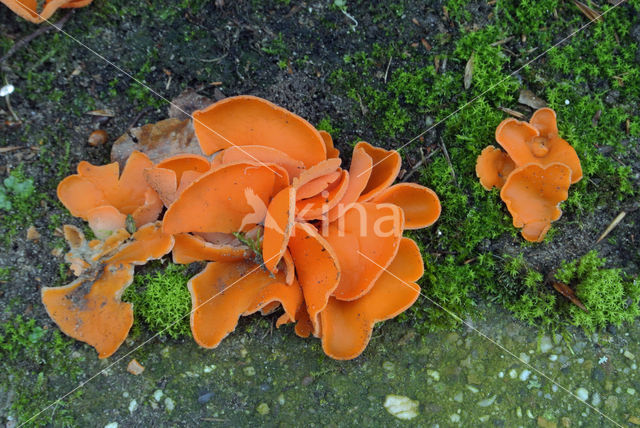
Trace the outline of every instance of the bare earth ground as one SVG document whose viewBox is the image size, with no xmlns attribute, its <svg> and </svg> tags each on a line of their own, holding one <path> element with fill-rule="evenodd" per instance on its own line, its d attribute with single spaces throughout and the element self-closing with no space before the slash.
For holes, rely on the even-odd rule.
<svg viewBox="0 0 640 428">
<path fill-rule="evenodd" d="M 115 422 L 120 426 L 267 425 L 347 426 L 408 424 L 392 416 L 382 405 L 390 393 L 416 400 L 418 416 L 407 423 L 419 426 L 627 426 L 640 425 L 640 379 L 637 368 L 640 358 L 640 327 L 637 322 L 588 334 L 572 326 L 550 333 L 518 321 L 495 300 L 481 294 L 485 279 L 473 279 L 477 305 L 462 314 L 468 325 L 428 332 L 420 315 L 438 310 L 423 299 L 416 304 L 420 310 L 378 327 L 366 352 L 353 362 L 336 362 L 325 357 L 318 341 L 297 339 L 290 327 L 274 328 L 275 318 L 242 318 L 238 329 L 215 350 L 201 350 L 189 339 L 155 338 L 130 355 L 126 354 L 153 336 L 142 322 L 120 350 L 108 360 L 98 360 L 93 349 L 78 342 L 58 339 L 40 301 L 40 287 L 67 283 L 69 270 L 50 252 L 63 244 L 54 229 L 67 222 L 79 225 L 55 199 L 55 185 L 83 159 L 98 164 L 108 163 L 111 143 L 129 128 L 167 118 L 167 104 L 67 36 L 52 31 L 36 39 L 0 65 L 0 77 L 17 87 L 9 101 L 18 121 L 0 99 L 0 148 L 15 147 L 0 153 L 0 178 L 18 170 L 35 184 L 34 202 L 18 221 L 10 220 L 11 212 L 0 211 L 5 241 L 0 256 L 0 315 L 5 327 L 0 396 L 0 420 L 7 425 L 102 426 Z M 157 5 L 97 0 L 90 7 L 75 12 L 64 28 L 73 37 L 142 80 L 169 100 L 190 87 L 213 99 L 244 93 L 264 97 L 304 117 L 313 124 L 329 123 L 338 146 L 347 159 L 353 142 L 363 140 L 389 148 L 399 147 L 441 117 L 431 105 L 426 113 L 408 99 L 399 101 L 411 120 L 360 85 L 336 72 L 366 70 L 365 80 L 388 92 L 404 71 L 416 73 L 415 64 L 431 65 L 439 55 L 439 73 L 454 72 L 460 87 L 466 62 L 455 51 L 456 40 L 499 23 L 501 15 L 495 3 L 471 2 L 458 14 L 449 13 L 458 2 L 397 2 L 374 6 L 366 2 L 347 2 L 343 13 L 339 2 L 227 1 L 221 6 L 199 1 Z M 522 254 L 533 269 L 545 273 L 595 247 L 611 268 L 621 268 L 633 281 L 640 266 L 638 192 L 640 161 L 638 134 L 623 132 L 624 121 L 615 130 L 625 135 L 619 146 L 603 144 L 598 153 L 629 169 L 628 178 L 632 191 L 568 206 L 551 239 L 540 245 L 523 245 L 519 235 L 502 232 L 510 227 L 504 206 L 497 222 L 500 233 L 476 244 L 468 260 L 453 260 L 458 267 L 489 251 L 499 259 Z M 603 118 L 615 107 L 637 124 L 639 99 L 625 99 L 610 84 L 619 76 L 576 78 L 570 70 L 556 78 L 575 83 L 570 92 L 558 92 L 575 102 L 582 97 L 602 99 Z M 442 123 L 402 152 L 407 172 L 420 160 L 419 147 L 449 146 L 458 180 L 474 176 L 467 163 L 457 163 L 465 151 L 464 133 L 450 134 Z M 539 20 L 550 23 L 547 32 L 560 28 L 547 42 L 556 42 L 588 21 L 572 2 L 560 2 L 556 11 L 548 10 Z M 501 34 L 491 41 L 505 58 L 505 74 L 539 54 L 519 33 Z M 548 65 L 543 57 L 515 76 L 510 107 L 529 115 L 532 110 L 517 103 L 518 89 L 530 86 L 549 99 L 541 74 Z M 5 53 L 15 41 L 36 30 L 4 9 L 0 9 L 1 45 Z M 453 246 L 440 243 L 438 225 L 420 236 L 433 263 L 442 262 Z M 631 3 L 620 6 L 620 16 L 633 19 L 629 33 L 616 35 L 626 43 L 640 43 L 639 10 Z M 621 210 L 629 214 L 605 241 L 593 247 L 595 240 Z M 109 132 L 108 144 L 90 148 L 85 139 L 97 127 Z M 595 171 L 581 193 L 595 194 L 604 181 Z M 125 366 L 134 357 L 147 368 L 139 377 L 127 373 Z M 106 367 L 105 371 L 54 406 L 38 412 Z M 411 178 L 429 186 L 439 185 L 425 168 Z M 109 108 L 115 115 L 106 121 L 85 112 Z M 39 241 L 27 240 L 26 228 L 33 225 L 41 235 Z M 585 42 L 599 35 L 590 28 L 574 37 Z M 441 150 L 424 165 L 447 164 Z M 450 100 L 440 101 L 444 110 L 464 99 L 453 93 Z M 476 102 L 497 111 L 489 93 Z M 486 146 L 497 123 L 487 119 Z M 634 59 L 617 57 L 637 68 L 640 50 Z M 430 91 L 418 85 L 403 95 Z M 560 122 L 560 129 L 571 135 L 576 129 Z M 422 285 L 428 297 L 432 286 L 426 277 Z M 563 387 L 587 400 L 588 405 L 571 396 Z M 474 329 L 482 332 L 505 348 L 494 345 Z M 469 212 L 481 209 L 469 204 Z"/>
</svg>

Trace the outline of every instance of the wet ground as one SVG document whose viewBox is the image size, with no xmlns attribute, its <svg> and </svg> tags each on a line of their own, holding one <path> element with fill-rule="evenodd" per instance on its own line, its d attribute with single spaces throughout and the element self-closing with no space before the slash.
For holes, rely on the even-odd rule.
<svg viewBox="0 0 640 428">
<path fill-rule="evenodd" d="M 215 351 L 199 349 L 191 340 L 156 337 L 141 323 L 114 357 L 99 361 L 92 348 L 58 337 L 40 302 L 40 287 L 68 283 L 68 270 L 53 250 L 64 247 L 56 228 L 65 223 L 79 224 L 55 199 L 55 185 L 83 159 L 100 164 L 109 162 L 110 144 L 130 127 L 167 118 L 167 102 L 189 87 L 212 99 L 246 93 L 264 97 L 318 124 L 329 118 L 339 149 L 349 154 L 351 142 L 363 139 L 388 148 L 398 147 L 431 124 L 439 115 L 414 108 L 409 124 L 398 117 L 381 129 L 382 118 L 370 113 L 381 108 L 375 97 L 346 86 L 334 73 L 359 62 L 358 52 L 366 52 L 375 63 L 378 47 L 390 45 L 410 55 L 372 65 L 379 84 L 414 60 L 435 60 L 439 68 L 463 72 L 466 64 L 451 54 L 453 42 L 465 34 L 496 25 L 496 2 L 391 2 L 373 6 L 367 2 L 189 1 L 168 5 L 96 0 L 90 7 L 75 11 L 63 28 L 68 34 L 49 32 L 33 40 L 0 65 L 0 77 L 17 88 L 0 110 L 0 175 L 3 179 L 16 170 L 37 189 L 22 208 L 1 212 L 4 241 L 0 257 L 0 319 L 4 325 L 0 418 L 6 425 L 95 426 L 235 426 L 244 425 L 289 426 L 501 426 L 584 427 L 640 425 L 640 326 L 637 322 L 588 334 L 571 326 L 554 334 L 515 320 L 512 314 L 481 296 L 461 327 L 429 333 L 409 319 L 387 322 L 377 328 L 368 349 L 356 361 L 338 362 L 325 357 L 318 341 L 297 339 L 291 327 L 274 328 L 275 318 L 248 317 Z M 578 209 L 571 205 L 551 241 L 539 246 L 522 246 L 520 237 L 507 234 L 481 242 L 475 252 L 491 251 L 501 257 L 523 253 L 535 268 L 545 272 L 583 253 L 621 210 L 629 211 L 626 219 L 598 248 L 609 264 L 636 278 L 640 261 L 637 241 L 640 216 L 636 194 Z M 555 4 L 538 20 L 548 21 L 553 43 L 586 23 L 584 15 L 570 2 Z M 512 71 L 539 53 L 521 34 L 501 34 L 496 40 Z M 18 20 L 3 7 L 0 11 L 1 45 L 3 52 L 37 27 Z M 637 186 L 640 167 L 637 138 L 627 131 L 624 150 L 601 150 L 629 167 L 632 185 Z M 455 162 L 458 140 L 439 126 L 425 135 L 425 146 L 441 139 L 450 147 Z M 608 90 L 606 78 L 579 79 L 575 85 L 582 95 Z M 544 91 L 536 63 L 516 76 L 518 83 Z M 610 104 L 637 118 L 638 99 L 621 99 L 607 92 Z M 110 135 L 107 145 L 92 148 L 85 142 L 90 131 L 104 128 Z M 403 149 L 406 171 L 420 159 L 418 145 Z M 640 23 L 636 19 L 627 33 L 618 36 L 640 44 Z M 134 357 L 146 368 L 142 375 L 132 376 L 125 368 Z M 107 62 L 116 64 L 163 96 L 158 97 Z M 436 229 L 423 240 L 428 249 L 437 245 Z M 432 311 L 428 291 L 416 305 Z M 111 117 L 88 115 L 87 111 L 109 109 Z M 30 225 L 40 233 L 39 239 L 26 239 Z M 630 4 L 625 4 L 623 17 L 639 12 Z M 620 57 L 616 61 L 633 63 L 637 58 Z M 473 174 L 455 163 L 458 174 Z M 524 59 L 512 53 L 528 52 Z M 63 402 L 47 407 L 61 396 Z M 575 37 L 596 37 L 590 32 Z M 452 103 L 463 102 L 452 94 Z"/>
</svg>

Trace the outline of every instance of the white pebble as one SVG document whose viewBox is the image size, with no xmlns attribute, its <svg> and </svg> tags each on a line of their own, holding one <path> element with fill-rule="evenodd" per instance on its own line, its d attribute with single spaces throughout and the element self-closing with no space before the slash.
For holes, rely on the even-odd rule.
<svg viewBox="0 0 640 428">
<path fill-rule="evenodd" d="M 631 395 L 635 395 L 636 391 L 634 388 L 628 388 L 627 391 L 628 394 Z"/>
<path fill-rule="evenodd" d="M 460 422 L 460 415 L 453 413 L 455 414 L 450 415 L 450 418 L 451 422 L 456 423 Z"/>
<path fill-rule="evenodd" d="M 567 99 L 565 99 L 565 105 L 569 105 L 570 103 L 571 102 Z"/>
<path fill-rule="evenodd" d="M 552 361 L 556 361 L 558 358 L 559 357 L 555 354 L 551 354 L 549 357 L 549 360 Z"/>
<path fill-rule="evenodd" d="M 530 361 L 530 359 L 529 355 L 528 355 L 523 352 L 521 352 L 519 356 L 520 360 L 528 364 Z"/>
<path fill-rule="evenodd" d="M 164 402 L 166 410 L 169 412 L 173 411 L 175 407 L 175 403 L 171 398 L 167 397 L 168 398 L 165 398 Z"/>
<path fill-rule="evenodd" d="M 427 374 L 435 380 L 438 381 L 440 380 L 440 376 L 438 371 L 432 370 L 427 370 Z"/>
<path fill-rule="evenodd" d="M 635 359 L 635 355 L 629 351 L 627 350 L 625 350 L 623 355 L 627 358 L 631 360 L 633 360 Z"/>
<path fill-rule="evenodd" d="M 520 374 L 519 379 L 522 381 L 526 381 L 529 377 L 531 373 L 531 371 L 524 369 Z"/>
<path fill-rule="evenodd" d="M 498 377 L 500 378 L 503 378 L 504 376 L 504 371 L 503 373 L 502 371 L 498 373 Z"/>
<path fill-rule="evenodd" d="M 134 399 L 130 401 L 128 408 L 129 412 L 132 413 L 137 409 L 138 405 L 137 400 Z"/>
<path fill-rule="evenodd" d="M 517 371 L 515 369 L 511 369 L 509 372 L 509 376 L 513 379 L 517 378 Z"/>
<path fill-rule="evenodd" d="M 593 406 L 597 406 L 601 403 L 601 399 L 599 393 L 597 392 L 595 392 L 592 397 L 592 399 L 591 403 Z"/>
<path fill-rule="evenodd" d="M 3 96 L 7 96 L 14 92 L 15 88 L 12 84 L 8 84 L 0 88 L 0 96 L 5 97 Z"/>
<path fill-rule="evenodd" d="M 112 422 L 108 423 L 108 424 L 103 427 L 105 428 L 118 428 L 118 423 L 116 422 Z"/>
<path fill-rule="evenodd" d="M 387 395 L 384 404 L 385 409 L 392 415 L 397 418 L 403 420 L 409 420 L 415 418 L 418 414 L 418 410 L 419 402 L 412 400 L 406 396 L 392 395 Z"/>
<path fill-rule="evenodd" d="M 476 404 L 480 407 L 488 407 L 492 405 L 495 401 L 497 397 L 497 395 L 493 395 L 493 396 L 483 400 L 480 401 Z"/>
<path fill-rule="evenodd" d="M 546 336 L 543 336 L 540 341 L 540 349 L 542 353 L 546 353 L 550 351 L 553 347 L 553 344 L 550 337 Z"/>
<path fill-rule="evenodd" d="M 586 401 L 589 397 L 589 393 L 587 390 L 587 389 L 581 387 L 576 390 L 576 394 L 579 399 L 583 401 Z"/>
<path fill-rule="evenodd" d="M 163 391 L 158 389 L 153 394 L 153 396 L 156 401 L 160 401 L 163 395 Z"/>
</svg>

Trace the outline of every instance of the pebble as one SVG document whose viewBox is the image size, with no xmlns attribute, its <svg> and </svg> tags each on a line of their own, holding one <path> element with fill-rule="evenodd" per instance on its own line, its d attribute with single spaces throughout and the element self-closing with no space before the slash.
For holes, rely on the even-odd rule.
<svg viewBox="0 0 640 428">
<path fill-rule="evenodd" d="M 471 385 L 467 385 L 466 388 L 473 393 L 478 393 L 479 391 L 479 389 Z"/>
<path fill-rule="evenodd" d="M 427 374 L 435 380 L 438 381 L 440 380 L 440 376 L 438 371 L 432 370 L 427 370 Z"/>
<path fill-rule="evenodd" d="M 248 366 L 243 369 L 245 375 L 250 376 L 254 376 L 256 373 L 255 368 L 251 366 Z"/>
<path fill-rule="evenodd" d="M 392 415 L 397 418 L 403 420 L 409 420 L 415 418 L 418 414 L 418 410 L 419 402 L 411 399 L 405 396 L 395 395 L 387 395 L 384 404 L 385 409 Z"/>
<path fill-rule="evenodd" d="M 198 397 L 198 402 L 203 404 L 208 402 L 213 398 L 214 394 L 214 393 L 209 391 L 202 394 Z"/>
<path fill-rule="evenodd" d="M 548 420 L 542 416 L 538 416 L 537 421 L 538 426 L 542 428 L 557 428 L 557 423 L 553 421 Z"/>
<path fill-rule="evenodd" d="M 627 393 L 630 395 L 635 395 L 636 391 L 634 388 L 627 388 Z"/>
<path fill-rule="evenodd" d="M 158 389 L 153 394 L 154 399 L 159 402 L 163 395 L 163 391 Z"/>
<path fill-rule="evenodd" d="M 103 427 L 106 428 L 118 428 L 118 423 L 116 422 L 111 422 L 107 424 Z"/>
<path fill-rule="evenodd" d="M 481 407 L 488 407 L 492 405 L 495 401 L 497 397 L 497 395 L 493 395 L 493 396 L 482 400 L 477 403 L 478 406 Z"/>
<path fill-rule="evenodd" d="M 549 356 L 549 360 L 551 361 L 555 361 L 558 360 L 558 356 L 556 354 L 552 354 Z"/>
<path fill-rule="evenodd" d="M 167 397 L 164 401 L 165 407 L 168 412 L 172 412 L 175 408 L 175 403 L 171 398 Z"/>
<path fill-rule="evenodd" d="M 509 376 L 513 379 L 515 379 L 517 376 L 517 371 L 515 369 L 511 369 L 509 372 Z"/>
<path fill-rule="evenodd" d="M 576 394 L 579 399 L 583 401 L 586 401 L 589 397 L 589 393 L 586 388 L 581 387 L 576 390 Z"/>
<path fill-rule="evenodd" d="M 454 394 L 453 400 L 460 403 L 463 401 L 463 394 L 462 392 L 458 392 L 455 396 Z"/>
<path fill-rule="evenodd" d="M 629 351 L 627 350 L 625 350 L 623 356 L 631 360 L 635 360 L 635 355 Z"/>
<path fill-rule="evenodd" d="M 601 402 L 601 398 L 598 392 L 595 392 L 592 397 L 592 399 L 591 404 L 594 406 L 599 406 Z"/>
<path fill-rule="evenodd" d="M 460 422 L 460 415 L 453 413 L 455 414 L 450 415 L 450 418 L 451 422 L 456 423 Z"/>
<path fill-rule="evenodd" d="M 267 415 L 270 411 L 268 404 L 263 402 L 264 403 L 260 403 L 257 408 L 257 412 L 261 415 Z"/>
<path fill-rule="evenodd" d="M 128 408 L 129 412 L 132 413 L 138 408 L 138 405 L 137 400 L 134 399 L 130 401 Z"/>
<path fill-rule="evenodd" d="M 530 356 L 523 352 L 521 352 L 519 356 L 519 359 L 528 364 L 530 361 Z"/>
<path fill-rule="evenodd" d="M 524 369 L 520 374 L 519 379 L 522 381 L 526 381 L 529 377 L 531 373 L 531 371 Z"/>
<path fill-rule="evenodd" d="M 551 338 L 547 336 L 543 336 L 540 341 L 540 349 L 542 353 L 548 353 L 553 348 L 553 344 Z"/>
</svg>

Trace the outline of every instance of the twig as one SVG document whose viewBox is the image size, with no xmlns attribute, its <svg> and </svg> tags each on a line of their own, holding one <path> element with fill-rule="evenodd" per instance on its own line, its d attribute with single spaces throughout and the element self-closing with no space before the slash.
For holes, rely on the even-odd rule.
<svg viewBox="0 0 640 428">
<path fill-rule="evenodd" d="M 127 133 L 132 129 L 141 118 L 143 116 L 154 108 L 149 106 L 141 110 L 135 117 L 128 127 L 127 126 L 126 133 Z"/>
<path fill-rule="evenodd" d="M 436 148 L 425 157 L 422 148 L 420 150 L 421 156 L 421 160 L 417 162 L 409 172 L 403 177 L 403 181 L 408 181 L 411 176 L 430 158 L 437 153 L 440 149 L 441 148 Z"/>
<path fill-rule="evenodd" d="M 39 36 L 48 32 L 53 29 L 60 30 L 70 18 L 74 11 L 75 10 L 70 10 L 58 21 L 54 24 L 40 27 L 39 29 L 21 39 L 14 44 L 0 59 L 0 63 L 3 63 L 5 61 L 20 49 L 30 43 L 34 39 Z"/>
<path fill-rule="evenodd" d="M 622 211 L 609 225 L 601 235 L 598 239 L 595 244 L 597 244 L 603 240 L 624 218 L 626 216 L 626 212 Z"/>
<path fill-rule="evenodd" d="M 386 68 L 385 74 L 384 77 L 384 83 L 388 82 L 387 81 L 388 74 L 389 70 L 392 60 L 392 56 L 390 56 L 388 64 Z"/>
<path fill-rule="evenodd" d="M 446 159 L 449 165 L 451 170 L 451 174 L 455 183 L 458 188 L 459 186 L 454 169 L 444 141 L 440 139 L 441 146 Z"/>
</svg>

